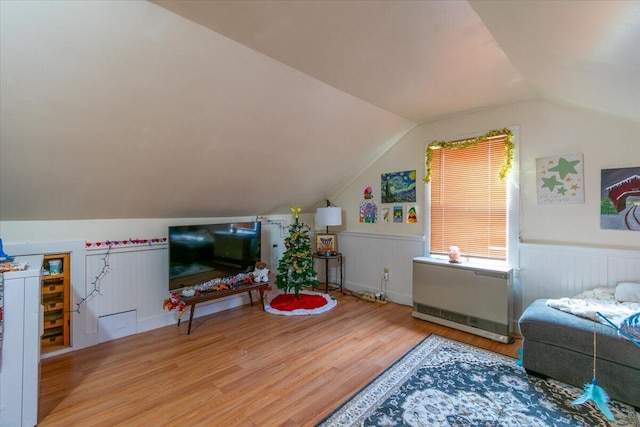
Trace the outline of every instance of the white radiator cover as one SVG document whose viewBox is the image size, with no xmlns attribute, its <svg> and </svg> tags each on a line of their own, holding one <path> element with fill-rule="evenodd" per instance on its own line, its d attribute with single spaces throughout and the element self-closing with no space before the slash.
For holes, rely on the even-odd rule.
<svg viewBox="0 0 640 427">
<path fill-rule="evenodd" d="M 513 291 L 512 278 L 512 270 L 508 268 L 478 266 L 470 264 L 452 264 L 445 260 L 425 257 L 413 258 L 413 317 L 429 321 L 505 343 L 512 342 Z"/>
</svg>

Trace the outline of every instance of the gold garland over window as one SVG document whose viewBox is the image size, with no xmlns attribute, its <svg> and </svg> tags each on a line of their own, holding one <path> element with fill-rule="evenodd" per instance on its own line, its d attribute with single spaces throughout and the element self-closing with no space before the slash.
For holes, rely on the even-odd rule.
<svg viewBox="0 0 640 427">
<path fill-rule="evenodd" d="M 492 130 L 481 136 L 473 138 L 455 141 L 434 141 L 429 144 L 426 150 L 426 174 L 423 181 L 428 184 L 431 179 L 431 169 L 433 154 L 433 150 L 438 149 L 461 149 L 476 145 L 489 139 L 501 136 L 505 136 L 505 160 L 499 174 L 499 179 L 504 180 L 512 166 L 512 162 L 514 154 L 513 134 L 508 128 Z"/>
</svg>

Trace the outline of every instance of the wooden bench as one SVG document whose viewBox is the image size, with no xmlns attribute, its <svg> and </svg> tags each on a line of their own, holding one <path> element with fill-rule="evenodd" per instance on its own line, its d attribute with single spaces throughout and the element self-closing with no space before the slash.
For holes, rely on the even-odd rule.
<svg viewBox="0 0 640 427">
<path fill-rule="evenodd" d="M 226 290 L 206 292 L 193 297 L 181 297 L 186 306 L 190 306 L 190 314 L 187 334 L 190 334 L 193 319 L 195 310 L 196 304 L 221 298 L 241 293 L 248 292 L 251 304 L 253 307 L 253 299 L 251 293 L 252 290 L 258 290 L 260 294 L 260 298 L 263 310 L 265 309 L 264 296 L 265 291 L 270 287 L 271 283 L 269 282 L 263 282 L 259 283 L 253 283 L 244 285 L 240 285 L 234 288 Z M 178 319 L 177 325 L 180 326 L 180 319 Z"/>
</svg>

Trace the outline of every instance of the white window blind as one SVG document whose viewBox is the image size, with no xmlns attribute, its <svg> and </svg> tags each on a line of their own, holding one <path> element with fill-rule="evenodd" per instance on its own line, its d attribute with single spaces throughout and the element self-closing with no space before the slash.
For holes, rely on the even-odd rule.
<svg viewBox="0 0 640 427">
<path fill-rule="evenodd" d="M 505 260 L 507 256 L 507 181 L 499 178 L 506 157 L 505 150 L 506 135 L 490 138 L 475 145 L 461 144 L 461 148 L 454 149 L 446 148 L 433 149 L 431 166 L 430 233 L 430 249 L 432 254 L 448 254 L 450 246 L 459 246 L 462 255 L 466 256 Z"/>
</svg>

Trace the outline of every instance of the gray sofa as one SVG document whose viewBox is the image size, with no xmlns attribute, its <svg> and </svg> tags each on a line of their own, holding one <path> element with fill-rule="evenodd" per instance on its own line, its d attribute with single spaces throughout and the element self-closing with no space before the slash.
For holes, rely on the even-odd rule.
<svg viewBox="0 0 640 427">
<path fill-rule="evenodd" d="M 523 367 L 531 374 L 555 379 L 582 388 L 585 383 L 591 383 L 593 375 L 593 346 L 594 322 L 547 306 L 546 300 L 540 299 L 532 303 L 524 312 L 519 320 L 520 331 L 523 337 Z M 597 356 L 596 373 L 597 382 L 609 395 L 611 399 L 633 405 L 636 409 L 640 408 L 640 349 L 628 340 L 620 336 L 614 328 L 598 323 L 596 327 L 597 344 L 596 351 Z"/>
</svg>

